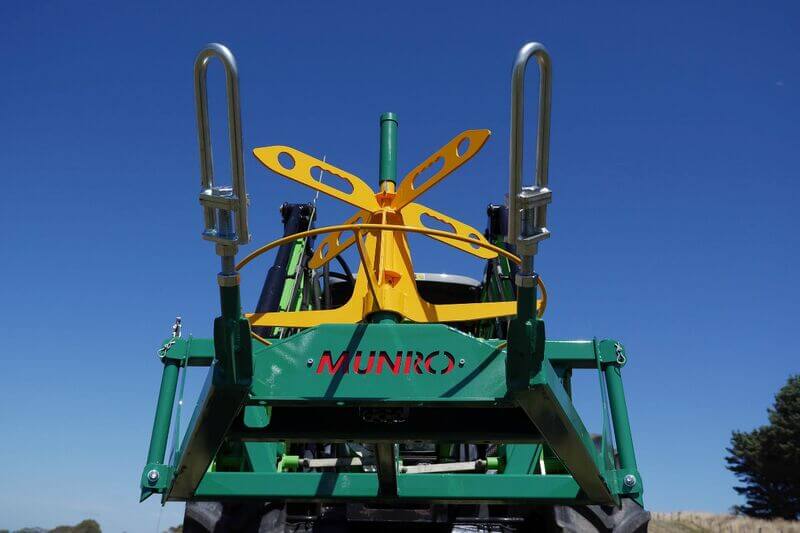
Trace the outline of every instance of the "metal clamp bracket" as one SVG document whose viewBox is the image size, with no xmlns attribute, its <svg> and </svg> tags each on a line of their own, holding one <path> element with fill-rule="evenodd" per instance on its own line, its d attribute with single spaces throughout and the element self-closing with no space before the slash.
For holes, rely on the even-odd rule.
<svg viewBox="0 0 800 533">
<path fill-rule="evenodd" d="M 537 253 L 538 242 L 549 237 L 550 233 L 546 227 L 546 206 L 551 200 L 552 192 L 547 188 L 548 178 L 551 95 L 551 64 L 549 55 L 541 43 L 528 43 L 521 48 L 516 58 L 512 72 L 511 124 L 509 162 L 509 213 L 507 242 L 517 246 L 517 252 L 523 259 L 520 275 L 524 277 L 533 275 L 533 256 Z M 527 64 L 531 57 L 535 57 L 540 70 L 535 186 L 522 188 L 523 147 L 524 141 L 524 81 Z"/>
<path fill-rule="evenodd" d="M 522 256 L 534 256 L 538 250 L 538 243 L 550 236 L 549 230 L 545 227 L 536 226 L 536 214 L 538 209 L 543 208 L 551 202 L 552 192 L 547 187 L 532 186 L 523 188 L 517 196 L 521 225 L 520 234 L 517 239 L 516 248 L 517 253 Z"/>
<path fill-rule="evenodd" d="M 223 245 L 232 246 L 247 244 L 250 240 L 247 218 L 247 197 L 245 183 L 238 84 L 238 72 L 234 56 L 228 48 L 218 43 L 210 43 L 197 56 L 194 67 L 194 78 L 199 147 L 200 151 L 201 189 L 199 198 L 204 214 L 204 225 L 203 238 Z M 218 58 L 224 67 L 226 79 L 228 122 L 230 146 L 232 186 L 215 186 L 213 176 L 213 163 L 208 112 L 207 85 L 207 68 L 212 57 Z"/>
</svg>

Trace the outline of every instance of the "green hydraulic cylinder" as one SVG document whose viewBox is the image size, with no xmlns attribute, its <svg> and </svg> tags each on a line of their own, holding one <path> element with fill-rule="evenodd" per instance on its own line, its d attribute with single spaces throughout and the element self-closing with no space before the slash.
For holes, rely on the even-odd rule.
<svg viewBox="0 0 800 533">
<path fill-rule="evenodd" d="M 165 359 L 164 366 L 151 438 L 147 459 L 147 464 L 163 464 L 164 462 L 169 432 L 181 361 L 179 360 Z"/>
<path fill-rule="evenodd" d="M 397 178 L 397 133 L 398 127 L 397 114 L 390 112 L 385 112 L 380 117 L 380 152 L 379 175 L 379 186 L 388 181 L 395 185 Z"/>
<path fill-rule="evenodd" d="M 605 367 L 604 371 L 609 400 L 609 404 L 616 440 L 617 450 L 621 469 L 629 471 L 636 471 L 637 467 L 631 432 L 628 413 L 623 386 L 620 365 L 610 364 Z"/>
</svg>

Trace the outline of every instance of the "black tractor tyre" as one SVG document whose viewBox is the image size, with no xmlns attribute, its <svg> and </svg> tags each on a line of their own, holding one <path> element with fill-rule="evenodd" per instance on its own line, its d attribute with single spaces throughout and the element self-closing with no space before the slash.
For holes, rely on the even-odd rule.
<svg viewBox="0 0 800 533">
<path fill-rule="evenodd" d="M 183 533 L 283 533 L 286 529 L 285 507 L 266 503 L 232 503 L 210 502 L 187 502 L 184 518 Z"/>
<path fill-rule="evenodd" d="M 621 508 L 596 505 L 577 506 L 573 507 L 561 506 L 553 506 L 553 526 L 552 531 L 562 533 L 643 533 L 647 532 L 650 517 L 650 513 L 642 508 L 637 502 L 628 498 L 623 498 Z"/>
<path fill-rule="evenodd" d="M 459 524 L 457 518 L 455 523 L 387 523 L 349 522 L 345 520 L 315 520 L 307 522 L 287 522 L 286 507 L 278 503 L 255 503 L 187 502 L 183 528 L 183 533 L 339 533 L 373 531 L 377 528 L 387 533 L 403 531 L 450 532 L 513 532 L 536 531 L 544 533 L 646 533 L 651 515 L 633 500 L 623 498 L 621 508 L 594 505 L 570 507 L 566 506 L 555 506 L 549 509 L 538 508 L 526 521 L 501 525 L 488 523 L 484 524 Z"/>
</svg>

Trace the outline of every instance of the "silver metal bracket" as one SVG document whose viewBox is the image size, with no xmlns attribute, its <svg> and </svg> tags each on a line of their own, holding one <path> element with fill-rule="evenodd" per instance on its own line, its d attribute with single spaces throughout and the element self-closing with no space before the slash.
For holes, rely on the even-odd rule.
<svg viewBox="0 0 800 533">
<path fill-rule="evenodd" d="M 534 186 L 527 186 L 522 188 L 520 192 L 517 196 L 519 209 L 523 211 L 545 206 L 551 202 L 552 196 L 552 191 L 546 187 Z"/>
<path fill-rule="evenodd" d="M 515 276 L 515 283 L 517 287 L 532 288 L 536 286 L 537 275 L 525 275 L 518 273 Z"/>
<path fill-rule="evenodd" d="M 520 234 L 517 239 L 517 253 L 523 256 L 534 256 L 538 251 L 538 243 L 550 236 L 550 232 L 544 227 L 537 227 L 538 211 L 550 203 L 552 196 L 551 190 L 545 187 L 532 186 L 530 187 L 523 187 L 517 198 L 520 209 Z"/>
</svg>

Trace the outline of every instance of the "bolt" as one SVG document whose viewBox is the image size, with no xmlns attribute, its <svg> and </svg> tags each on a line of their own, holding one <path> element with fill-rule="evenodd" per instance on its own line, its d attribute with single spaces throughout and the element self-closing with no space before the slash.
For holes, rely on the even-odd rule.
<svg viewBox="0 0 800 533">
<path fill-rule="evenodd" d="M 314 365 L 313 364 L 313 359 L 311 358 L 310 357 L 307 361 L 307 365 L 310 366 Z"/>
<path fill-rule="evenodd" d="M 623 482 L 626 487 L 631 488 L 635 486 L 637 482 L 637 480 L 635 476 L 631 474 L 629 474 L 624 477 Z"/>
<path fill-rule="evenodd" d="M 463 367 L 465 363 L 465 358 L 464 360 L 463 358 L 459 360 L 459 366 L 462 367 Z"/>
<path fill-rule="evenodd" d="M 151 469 L 147 474 L 147 478 L 150 483 L 155 483 L 159 480 L 160 476 L 159 472 L 155 469 Z"/>
</svg>

